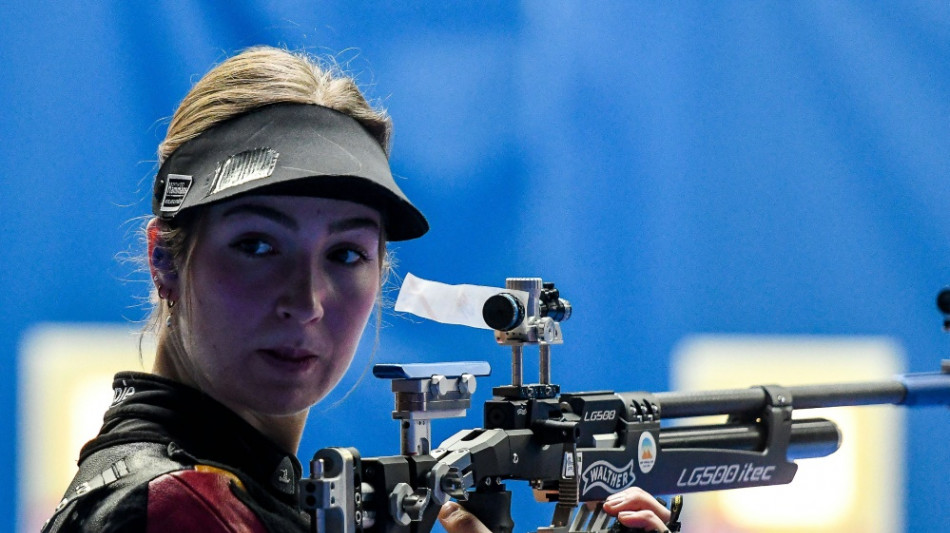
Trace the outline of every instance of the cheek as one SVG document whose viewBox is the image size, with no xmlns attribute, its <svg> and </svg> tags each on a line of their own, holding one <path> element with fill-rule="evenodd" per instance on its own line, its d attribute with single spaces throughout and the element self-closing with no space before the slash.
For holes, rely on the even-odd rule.
<svg viewBox="0 0 950 533">
<path fill-rule="evenodd" d="M 381 279 L 378 270 L 374 269 L 365 277 L 360 290 L 360 300 L 363 312 L 367 317 L 370 312 L 378 301 L 381 288 Z"/>
<path fill-rule="evenodd" d="M 380 287 L 378 278 L 368 276 L 360 278 L 351 284 L 341 287 L 338 312 L 327 317 L 335 322 L 334 326 L 341 331 L 347 331 L 352 343 L 356 343 L 365 327 L 373 308 L 376 303 Z"/>
<path fill-rule="evenodd" d="M 210 255 L 201 259 L 201 267 L 195 267 L 192 285 L 196 298 L 206 305 L 220 307 L 218 311 L 226 313 L 230 311 L 241 313 L 247 312 L 247 308 L 260 308 L 265 296 L 273 291 L 274 281 L 286 279 L 290 275 L 286 268 L 277 268 L 284 266 L 273 263 L 268 264 L 268 268 L 255 268 L 229 261 L 230 257 Z"/>
<path fill-rule="evenodd" d="M 218 268 L 206 266 L 215 264 L 214 260 L 206 260 L 192 269 L 190 278 L 184 286 L 187 294 L 187 312 L 183 309 L 183 317 L 190 323 L 183 328 L 191 331 L 190 341 L 199 345 L 194 347 L 201 351 L 226 349 L 230 351 L 232 342 L 240 341 L 239 337 L 244 333 L 252 331 L 252 325 L 258 321 L 264 311 L 265 293 L 265 284 L 250 282 L 237 269 L 224 267 L 218 261 Z"/>
</svg>

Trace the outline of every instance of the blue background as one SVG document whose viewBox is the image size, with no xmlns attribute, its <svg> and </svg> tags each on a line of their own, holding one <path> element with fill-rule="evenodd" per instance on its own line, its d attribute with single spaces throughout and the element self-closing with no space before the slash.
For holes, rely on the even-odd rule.
<svg viewBox="0 0 950 533">
<path fill-rule="evenodd" d="M 0 433 L 15 435 L 16 352 L 23 330 L 40 321 L 125 322 L 142 319 L 147 280 L 115 256 L 136 247 L 134 218 L 146 214 L 157 145 L 178 102 L 201 73 L 242 47 L 262 43 L 336 56 L 391 113 L 396 125 L 392 165 L 410 196 L 428 216 L 433 229 L 425 239 L 396 246 L 400 271 L 451 283 L 503 284 L 505 276 L 539 276 L 556 281 L 577 312 L 565 328 L 567 344 L 555 350 L 554 379 L 568 389 L 667 390 L 670 351 L 691 333 L 887 335 L 906 347 L 908 371 L 934 370 L 950 348 L 933 303 L 937 290 L 950 281 L 950 3 L 932 2 L 598 2 L 360 3 L 345 1 L 58 2 L 56 6 L 11 0 L 0 15 L 0 273 Z M 908 411 L 907 476 L 905 486 L 907 530 L 930 531 L 949 522 L 950 426 L 945 408 Z M 341 406 L 316 408 L 300 456 L 326 445 L 359 445 L 367 456 L 397 453 L 398 439 L 387 385 L 366 378 Z M 497 372 L 476 396 L 487 400 L 488 385 L 507 383 L 508 356 L 486 332 L 408 320 L 388 312 L 377 361 L 489 359 Z M 0 439 L 0 530 L 12 526 L 15 502 L 15 438 Z M 435 427 L 437 436 L 480 423 L 478 411 L 467 420 Z M 352 383 L 370 356 L 371 337 L 356 366 Z M 521 531 L 541 524 L 541 517 L 518 523 Z"/>
</svg>

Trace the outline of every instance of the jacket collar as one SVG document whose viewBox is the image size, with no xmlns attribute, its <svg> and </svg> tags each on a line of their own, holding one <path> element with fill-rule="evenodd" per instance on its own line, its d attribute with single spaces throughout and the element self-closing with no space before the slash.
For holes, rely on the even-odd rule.
<svg viewBox="0 0 950 533">
<path fill-rule="evenodd" d="M 219 463 L 250 477 L 278 498 L 292 505 L 296 505 L 297 482 L 301 476 L 301 466 L 295 455 L 287 453 L 234 412 L 204 393 L 175 381 L 151 374 L 138 372 L 122 372 L 115 375 L 113 403 L 105 413 L 103 426 L 98 436 L 85 445 L 80 454 L 80 462 L 94 452 L 110 446 L 131 442 L 153 442 L 176 445 L 199 462 Z"/>
</svg>

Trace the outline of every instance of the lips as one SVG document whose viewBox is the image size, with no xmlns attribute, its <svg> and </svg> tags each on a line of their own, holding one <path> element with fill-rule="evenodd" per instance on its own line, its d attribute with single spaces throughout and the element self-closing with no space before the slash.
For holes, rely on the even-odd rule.
<svg viewBox="0 0 950 533">
<path fill-rule="evenodd" d="M 258 350 L 270 364 L 284 370 L 299 371 L 307 370 L 317 363 L 319 356 L 309 350 L 290 347 L 279 347 Z"/>
</svg>

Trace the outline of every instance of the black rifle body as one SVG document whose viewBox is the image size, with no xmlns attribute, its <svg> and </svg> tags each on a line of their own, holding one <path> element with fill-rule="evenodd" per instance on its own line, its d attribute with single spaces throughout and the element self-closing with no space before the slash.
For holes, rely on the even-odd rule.
<svg viewBox="0 0 950 533">
<path fill-rule="evenodd" d="M 485 403 L 483 428 L 458 432 L 429 453 L 363 458 L 352 448 L 327 448 L 314 455 L 324 465 L 320 477 L 302 480 L 303 504 L 311 509 L 316 523 L 330 531 L 346 533 L 428 533 L 442 503 L 453 497 L 475 513 L 493 532 L 511 532 L 509 481 L 528 481 L 539 500 L 558 503 L 551 524 L 539 532 L 607 531 L 609 519 L 600 504 L 610 495 L 635 485 L 653 494 L 674 494 L 790 483 L 798 469 L 792 459 L 827 456 L 837 450 L 840 438 L 836 424 L 823 418 L 792 419 L 793 409 L 876 404 L 917 405 L 950 405 L 950 372 L 906 375 L 895 381 L 796 387 L 768 386 L 710 392 L 620 393 L 605 391 L 560 394 L 555 385 L 495 388 L 495 397 Z M 727 414 L 725 423 L 660 427 L 660 420 Z"/>
</svg>

